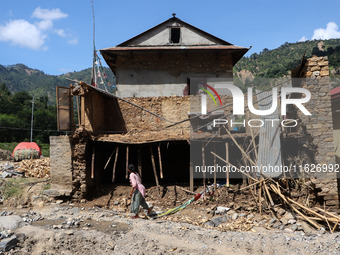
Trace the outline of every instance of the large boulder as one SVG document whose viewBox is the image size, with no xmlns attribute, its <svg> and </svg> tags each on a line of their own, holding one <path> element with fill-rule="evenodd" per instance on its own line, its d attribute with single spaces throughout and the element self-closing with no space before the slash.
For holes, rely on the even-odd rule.
<svg viewBox="0 0 340 255">
<path fill-rule="evenodd" d="M 21 217 L 17 215 L 10 215 L 8 216 L 0 216 L 0 230 L 12 230 L 12 231 L 18 228 L 19 227 L 21 227 L 24 223 Z"/>
</svg>

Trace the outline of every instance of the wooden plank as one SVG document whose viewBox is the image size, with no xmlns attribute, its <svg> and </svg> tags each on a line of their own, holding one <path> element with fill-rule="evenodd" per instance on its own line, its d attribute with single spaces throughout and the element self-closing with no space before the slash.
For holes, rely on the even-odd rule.
<svg viewBox="0 0 340 255">
<path fill-rule="evenodd" d="M 117 144 L 116 149 L 115 159 L 114 162 L 113 169 L 112 182 L 114 182 L 115 178 L 115 174 L 117 161 L 119 149 L 119 147 Z"/>
<path fill-rule="evenodd" d="M 160 166 L 160 178 L 163 179 L 163 173 L 162 162 L 161 157 L 160 142 L 157 147 L 158 149 L 159 164 Z"/>
<path fill-rule="evenodd" d="M 151 158 L 153 170 L 155 178 L 156 184 L 158 187 L 159 185 L 158 177 L 157 175 L 155 163 L 154 156 L 152 148 L 152 147 L 151 143 L 150 146 L 149 146 Z"/>
<path fill-rule="evenodd" d="M 128 172 L 129 158 L 129 147 L 127 144 L 126 151 L 126 174 L 125 178 L 128 179 L 129 173 Z"/>
</svg>

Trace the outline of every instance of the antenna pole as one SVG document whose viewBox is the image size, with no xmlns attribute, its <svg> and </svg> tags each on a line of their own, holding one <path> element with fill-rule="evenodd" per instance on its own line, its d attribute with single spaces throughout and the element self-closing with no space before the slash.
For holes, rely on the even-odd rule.
<svg viewBox="0 0 340 255">
<path fill-rule="evenodd" d="M 92 6 L 93 22 L 93 63 L 92 70 L 91 81 L 91 85 L 96 86 L 97 82 L 96 75 L 95 65 L 96 59 L 96 55 L 95 38 L 95 16 L 93 0 L 91 0 Z"/>
<path fill-rule="evenodd" d="M 30 142 L 32 142 L 33 132 L 33 121 L 34 107 L 34 95 L 33 97 L 32 104 L 32 108 L 31 121 L 31 125 L 30 138 Z"/>
</svg>

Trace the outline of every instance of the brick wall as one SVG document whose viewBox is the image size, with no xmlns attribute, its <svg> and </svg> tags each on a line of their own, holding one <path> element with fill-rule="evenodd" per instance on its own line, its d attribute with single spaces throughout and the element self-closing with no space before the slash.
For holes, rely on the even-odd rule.
<svg viewBox="0 0 340 255">
<path fill-rule="evenodd" d="M 312 56 L 314 57 L 307 59 L 304 67 L 302 76 L 307 79 L 302 83 L 304 88 L 308 89 L 311 93 L 311 99 L 307 106 L 312 115 L 312 116 L 299 115 L 302 121 L 305 134 L 309 141 L 309 146 L 314 147 L 315 153 L 314 163 L 319 164 L 335 164 L 335 151 L 333 135 L 333 126 L 331 102 L 330 92 L 331 88 L 330 84 L 328 60 L 327 56 L 321 57 Z M 326 206 L 331 208 L 335 211 L 339 211 L 339 199 L 337 179 L 336 173 L 328 173 L 318 174 L 315 183 L 316 187 L 319 191 L 317 195 L 321 201 L 324 200 Z"/>
</svg>

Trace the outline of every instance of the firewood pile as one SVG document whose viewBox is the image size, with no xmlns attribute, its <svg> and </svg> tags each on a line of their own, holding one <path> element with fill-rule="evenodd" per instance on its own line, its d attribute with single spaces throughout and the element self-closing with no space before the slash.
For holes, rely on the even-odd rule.
<svg viewBox="0 0 340 255">
<path fill-rule="evenodd" d="M 26 177 L 41 178 L 46 178 L 50 176 L 50 159 L 48 158 L 43 158 L 39 159 L 36 159 L 22 160 L 17 171 L 20 171 L 24 172 Z"/>
</svg>

